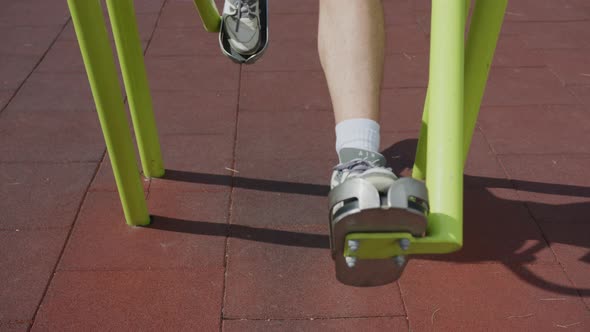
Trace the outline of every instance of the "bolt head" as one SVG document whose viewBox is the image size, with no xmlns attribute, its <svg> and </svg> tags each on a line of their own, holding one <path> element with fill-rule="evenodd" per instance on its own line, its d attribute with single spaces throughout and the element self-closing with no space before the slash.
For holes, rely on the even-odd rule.
<svg viewBox="0 0 590 332">
<path fill-rule="evenodd" d="M 358 240 L 349 240 L 348 242 L 348 246 L 351 251 L 354 252 L 358 250 L 360 243 Z"/>
<path fill-rule="evenodd" d="M 349 268 L 353 268 L 355 266 L 356 262 L 356 257 L 346 256 L 345 259 L 346 263 Z"/>
<path fill-rule="evenodd" d="M 409 239 L 405 238 L 403 238 L 399 240 L 399 244 L 402 250 L 408 250 L 411 243 Z"/>
<path fill-rule="evenodd" d="M 400 267 L 401 267 L 406 263 L 406 259 L 405 256 L 395 256 L 394 259 L 395 263 Z"/>
</svg>

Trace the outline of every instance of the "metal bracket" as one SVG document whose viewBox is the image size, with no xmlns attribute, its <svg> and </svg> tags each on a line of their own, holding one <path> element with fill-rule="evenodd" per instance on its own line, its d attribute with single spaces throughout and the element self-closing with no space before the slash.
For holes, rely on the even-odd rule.
<svg viewBox="0 0 590 332">
<path fill-rule="evenodd" d="M 398 279 L 407 263 L 407 256 L 400 254 L 411 245 L 413 238 L 425 236 L 427 224 L 428 206 L 427 190 L 423 182 L 410 178 L 402 178 L 395 181 L 385 194 L 380 194 L 374 186 L 366 180 L 356 178 L 345 182 L 332 190 L 329 195 L 331 242 L 332 257 L 335 261 L 337 279 L 344 284 L 355 286 L 376 286 L 390 283 Z"/>
</svg>

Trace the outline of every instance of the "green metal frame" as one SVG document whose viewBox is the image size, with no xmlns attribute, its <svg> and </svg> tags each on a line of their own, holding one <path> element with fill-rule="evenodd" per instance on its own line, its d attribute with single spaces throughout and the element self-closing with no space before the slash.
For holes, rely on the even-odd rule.
<svg viewBox="0 0 590 332">
<path fill-rule="evenodd" d="M 129 225 L 146 225 L 151 223 L 142 186 L 140 173 L 137 166 L 129 124 L 125 115 L 125 108 L 112 49 L 109 40 L 100 0 L 67 0 L 100 121 L 126 220 Z M 160 177 L 164 175 L 164 169 L 144 60 L 134 9 L 133 0 L 106 0 L 107 6 L 120 64 L 144 176 L 149 177 Z M 218 32 L 221 20 L 213 0 L 194 0 L 207 31 Z"/>
<path fill-rule="evenodd" d="M 430 208 L 426 236 L 414 238 L 411 234 L 402 233 L 380 234 L 363 233 L 349 234 L 347 238 L 364 241 L 362 249 L 347 254 L 363 258 L 389 257 L 402 254 L 433 253 L 447 253 L 460 249 L 463 241 L 463 170 L 508 0 L 477 0 L 474 7 L 467 42 L 464 41 L 467 13 L 470 8 L 470 0 L 432 0 L 430 75 L 421 131 L 413 174 L 415 178 L 425 180 L 429 192 Z M 100 0 L 67 0 L 70 9 L 119 191 L 127 223 L 131 225 L 145 225 L 149 223 L 149 215 L 134 154 L 132 138 L 126 118 L 112 49 L 109 43 Z M 106 0 L 128 99 L 144 174 L 148 177 L 161 177 L 164 171 L 150 94 L 132 0 Z M 220 16 L 213 0 L 194 0 L 205 29 L 210 32 L 219 32 Z M 411 244 L 405 251 L 398 245 L 399 239 L 407 238 Z"/>
<path fill-rule="evenodd" d="M 447 253 L 460 249 L 463 241 L 463 171 L 493 58 L 507 5 L 507 0 L 477 0 L 473 9 L 467 41 L 464 46 L 465 24 L 470 2 L 463 0 L 433 0 L 432 7 L 430 66 L 430 78 L 417 153 L 413 173 L 414 178 L 425 180 L 429 192 L 430 212 L 428 222 L 427 237 L 412 239 L 411 252 Z"/>
</svg>

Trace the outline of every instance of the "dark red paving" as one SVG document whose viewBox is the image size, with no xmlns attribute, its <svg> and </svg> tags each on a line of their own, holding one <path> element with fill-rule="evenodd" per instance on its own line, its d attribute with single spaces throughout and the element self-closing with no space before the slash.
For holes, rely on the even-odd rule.
<svg viewBox="0 0 590 332">
<path fill-rule="evenodd" d="M 474 265 L 468 264 L 455 264 L 447 262 L 435 262 L 416 260 L 408 267 L 400 281 L 400 286 L 406 306 L 411 329 L 422 331 L 466 331 L 483 330 L 514 331 L 547 331 L 560 330 L 566 326 L 575 331 L 583 331 L 590 322 L 590 317 L 579 296 L 559 265 L 524 265 L 516 267 L 509 267 L 497 264 Z"/>
<path fill-rule="evenodd" d="M 317 54 L 317 0 L 278 1 L 271 6 L 271 48 L 256 65 L 239 67 L 219 54 L 216 35 L 204 33 L 191 0 L 147 0 L 135 1 L 167 173 L 165 178 L 143 181 L 153 222 L 147 229 L 126 226 L 65 1 L 22 0 L 4 3 L 0 13 L 0 331 L 91 330 L 308 331 L 324 330 L 403 331 L 562 331 L 587 331 L 590 327 L 590 189 L 588 136 L 590 125 L 590 4 L 585 0 L 511 0 L 465 171 L 465 243 L 462 251 L 446 256 L 425 256 L 413 260 L 398 283 L 374 289 L 355 289 L 336 282 L 329 253 L 326 195 L 330 169 L 335 162 L 332 107 Z M 387 27 L 386 70 L 382 92 L 382 150 L 397 173 L 410 174 L 427 83 L 429 0 L 384 0 Z"/>
<path fill-rule="evenodd" d="M 0 163 L 0 180 L 2 184 L 0 188 L 0 210 L 4 213 L 0 214 L 0 230 L 12 231 L 19 228 L 28 229 L 69 228 L 75 220 L 77 211 L 89 182 L 95 174 L 97 162 L 56 164 L 52 163 L 32 163 Z"/>
<path fill-rule="evenodd" d="M 307 319 L 285 320 L 224 320 L 222 331 L 233 332 L 268 331 L 343 331 L 348 330 L 377 331 L 403 331 L 408 329 L 408 323 L 405 317 L 380 317 L 376 318 L 355 318 L 333 319 Z"/>
</svg>

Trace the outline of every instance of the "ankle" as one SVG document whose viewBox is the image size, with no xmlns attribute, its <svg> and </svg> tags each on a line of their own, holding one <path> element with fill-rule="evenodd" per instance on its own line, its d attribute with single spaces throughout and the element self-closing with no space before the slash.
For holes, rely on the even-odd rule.
<svg viewBox="0 0 590 332">
<path fill-rule="evenodd" d="M 372 152 L 378 152 L 380 143 L 380 125 L 375 121 L 370 119 L 360 118 L 350 119 L 342 121 L 336 125 L 336 151 L 339 152 L 344 148 L 353 148 L 365 150 Z"/>
</svg>

